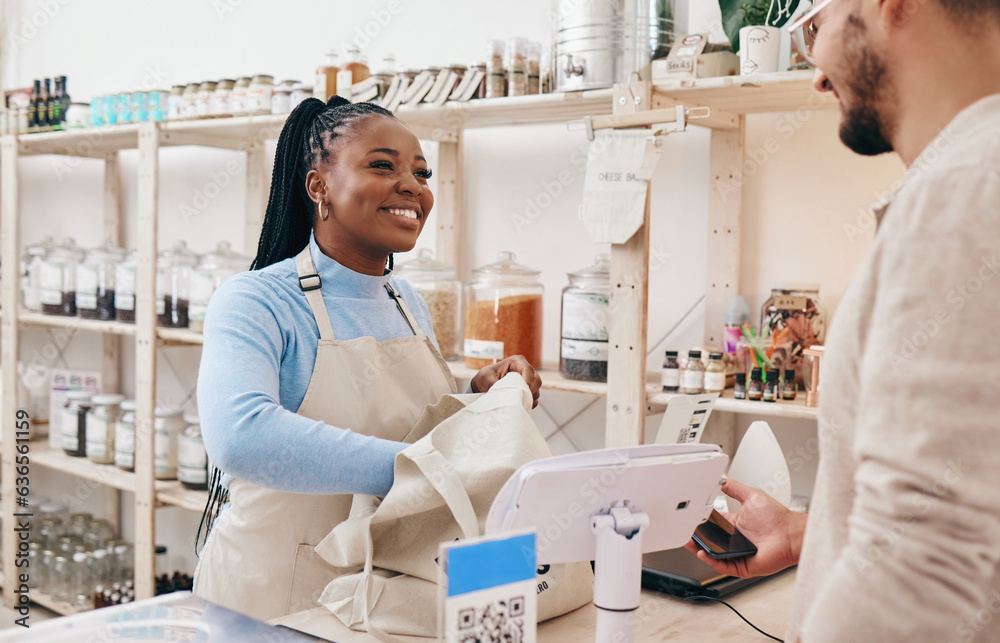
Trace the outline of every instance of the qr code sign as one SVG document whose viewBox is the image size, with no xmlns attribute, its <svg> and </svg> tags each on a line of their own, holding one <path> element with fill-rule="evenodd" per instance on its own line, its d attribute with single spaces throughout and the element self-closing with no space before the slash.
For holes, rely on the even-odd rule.
<svg viewBox="0 0 1000 643">
<path fill-rule="evenodd" d="M 445 604 L 445 642 L 450 643 L 534 643 L 536 634 L 537 610 L 533 578 L 527 582 L 519 582 L 448 597 Z"/>
<path fill-rule="evenodd" d="M 525 600 L 523 596 L 517 596 L 510 599 L 490 603 L 482 607 L 470 607 L 458 611 L 458 642 L 463 643 L 519 643 L 524 640 L 524 628 Z"/>
</svg>

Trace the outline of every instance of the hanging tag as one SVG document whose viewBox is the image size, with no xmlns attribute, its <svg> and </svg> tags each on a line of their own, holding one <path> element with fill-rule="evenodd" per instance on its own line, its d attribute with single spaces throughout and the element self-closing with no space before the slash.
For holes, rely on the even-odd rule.
<svg viewBox="0 0 1000 643">
<path fill-rule="evenodd" d="M 593 241 L 599 243 L 625 243 L 643 224 L 648 183 L 658 162 L 662 149 L 662 144 L 654 138 L 648 130 L 600 130 L 595 133 L 595 140 L 591 143 L 584 187 L 584 200 L 581 212 L 581 217 Z"/>
<path fill-rule="evenodd" d="M 493 640 L 516 641 L 523 643 L 535 643 L 537 622 L 536 573 L 536 538 L 534 532 L 520 532 L 473 540 L 442 543 L 439 549 L 439 596 L 438 641 L 446 643 Z"/>
</svg>

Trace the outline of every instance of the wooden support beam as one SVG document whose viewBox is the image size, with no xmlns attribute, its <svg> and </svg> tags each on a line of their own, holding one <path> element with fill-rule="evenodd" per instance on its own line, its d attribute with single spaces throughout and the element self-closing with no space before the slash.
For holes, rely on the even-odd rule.
<svg viewBox="0 0 1000 643">
<path fill-rule="evenodd" d="M 649 241 L 650 201 L 647 187 L 643 225 L 626 243 L 611 245 L 611 293 L 609 305 L 609 345 L 607 419 L 605 446 L 610 447 L 637 445 L 643 443 L 645 426 L 646 394 L 645 380 L 647 340 Z M 650 103 L 650 83 L 632 83 L 615 86 L 614 106 L 616 117 L 648 111 Z"/>
<path fill-rule="evenodd" d="M 142 123 L 139 132 L 136 300 L 135 304 L 136 320 L 135 370 L 136 374 L 135 488 L 135 587 L 137 600 L 155 596 L 155 520 L 154 421 L 157 347 L 156 342 L 156 265 L 158 242 L 158 173 L 159 133 L 156 123 Z"/>
</svg>

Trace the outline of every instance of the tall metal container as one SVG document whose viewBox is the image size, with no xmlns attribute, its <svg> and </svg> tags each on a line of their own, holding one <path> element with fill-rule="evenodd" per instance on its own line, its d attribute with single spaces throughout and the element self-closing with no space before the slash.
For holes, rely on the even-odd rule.
<svg viewBox="0 0 1000 643">
<path fill-rule="evenodd" d="M 673 0 L 553 0 L 553 14 L 556 18 L 553 63 L 554 86 L 556 91 L 573 91 L 611 87 L 614 83 L 627 81 L 632 73 L 641 70 L 654 58 L 665 57 L 673 42 Z"/>
</svg>

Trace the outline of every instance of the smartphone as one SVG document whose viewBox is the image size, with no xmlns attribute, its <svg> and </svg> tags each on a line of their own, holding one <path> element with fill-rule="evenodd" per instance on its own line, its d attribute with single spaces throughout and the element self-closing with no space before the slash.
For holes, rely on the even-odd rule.
<svg viewBox="0 0 1000 643">
<path fill-rule="evenodd" d="M 752 543 L 715 509 L 713 509 L 707 521 L 696 528 L 693 535 L 694 541 L 714 559 L 726 559 L 750 556 L 757 553 L 757 548 Z"/>
</svg>

